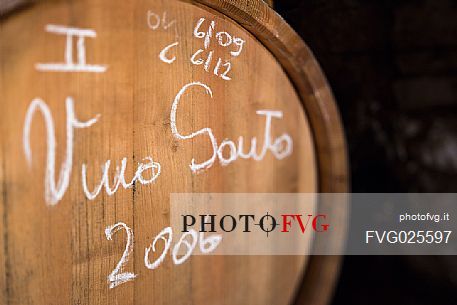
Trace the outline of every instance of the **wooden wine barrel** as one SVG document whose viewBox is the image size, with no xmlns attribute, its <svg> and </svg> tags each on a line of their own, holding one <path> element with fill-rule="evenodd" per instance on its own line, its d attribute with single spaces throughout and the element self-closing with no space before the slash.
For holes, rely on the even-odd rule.
<svg viewBox="0 0 457 305">
<path fill-rule="evenodd" d="M 344 138 L 338 112 L 328 85 L 314 57 L 301 39 L 266 3 L 258 0 L 149 0 L 127 1 L 78 0 L 70 1 L 52 0 L 28 4 L 0 18 L 1 105 L 0 124 L 0 303 L 9 305 L 88 304 L 291 304 L 327 304 L 338 273 L 339 258 L 334 256 L 193 256 L 177 266 L 168 254 L 158 266 L 150 265 L 161 251 L 144 256 L 155 236 L 169 225 L 170 193 L 244 193 L 347 192 L 347 173 Z M 246 155 L 257 137 L 257 151 L 272 137 L 266 154 Z M 163 241 L 156 245 L 163 250 Z"/>
</svg>

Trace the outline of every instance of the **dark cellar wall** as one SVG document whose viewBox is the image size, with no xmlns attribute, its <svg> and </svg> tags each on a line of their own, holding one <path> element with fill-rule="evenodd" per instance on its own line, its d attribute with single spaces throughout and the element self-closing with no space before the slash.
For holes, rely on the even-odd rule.
<svg viewBox="0 0 457 305">
<path fill-rule="evenodd" d="M 354 192 L 451 192 L 457 190 L 455 181 L 457 170 L 457 122 L 455 118 L 457 107 L 457 0 L 380 1 L 366 0 L 322 0 L 308 1 L 282 0 L 275 2 L 275 8 L 302 37 L 314 53 L 328 78 L 344 120 L 351 164 L 352 188 Z"/>
<path fill-rule="evenodd" d="M 343 119 L 348 145 L 350 159 L 352 192 L 457 192 L 457 0 L 317 0 L 311 1 L 277 0 L 274 7 L 301 36 L 309 46 L 320 63 L 332 88 Z M 457 257 L 410 257 L 388 256 L 356 257 L 345 257 L 341 275 L 333 304 L 353 304 L 426 305 L 457 304 Z"/>
</svg>

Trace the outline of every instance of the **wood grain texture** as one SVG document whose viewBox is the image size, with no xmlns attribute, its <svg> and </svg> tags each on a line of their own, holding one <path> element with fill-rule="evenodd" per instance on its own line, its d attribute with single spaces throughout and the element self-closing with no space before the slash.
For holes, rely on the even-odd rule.
<svg viewBox="0 0 457 305">
<path fill-rule="evenodd" d="M 269 6 L 273 8 L 273 4 L 274 6 L 273 0 L 265 0 L 265 1 Z"/>
<path fill-rule="evenodd" d="M 281 17 L 260 1 L 210 0 L 201 0 L 197 2 L 207 5 L 232 18 L 260 40 L 282 65 L 297 89 L 310 123 L 316 150 L 319 176 L 319 192 L 347 192 L 349 187 L 345 141 L 340 117 L 329 86 L 314 56 L 307 46 Z M 313 256 L 309 262 L 307 271 L 304 275 L 302 287 L 298 292 L 296 303 L 324 304 L 328 302 L 333 290 L 333 284 L 338 273 L 340 257 L 322 256 Z M 337 207 L 325 207 L 335 209 L 335 213 L 343 214 L 348 212 Z"/>
<path fill-rule="evenodd" d="M 343 137 L 336 107 L 327 84 L 312 54 L 281 18 L 262 1 L 96 1 L 45 1 L 33 5 L 2 22 L 0 36 L 1 84 L 1 133 L 0 168 L 2 250 L 0 256 L 1 271 L 0 284 L 4 304 L 152 304 L 202 304 L 289 304 L 296 295 L 303 275 L 304 280 L 298 296 L 308 304 L 324 304 L 330 295 L 338 264 L 338 258 L 276 257 L 231 256 L 225 257 L 197 256 L 179 266 L 172 265 L 170 257 L 156 270 L 146 270 L 143 262 L 144 250 L 160 230 L 168 225 L 169 195 L 173 192 L 338 192 L 346 190 L 346 163 Z M 282 161 L 268 155 L 263 161 L 239 160 L 225 167 L 217 164 L 196 176 L 188 167 L 191 159 L 205 160 L 212 151 L 205 136 L 183 141 L 173 137 L 170 131 L 170 110 L 173 99 L 183 84 L 198 80 L 211 87 L 215 97 L 211 100 L 202 90 L 193 90 L 186 95 L 178 111 L 178 127 L 186 133 L 211 126 L 217 139 L 262 136 L 265 122 L 254 111 L 261 109 L 276 109 L 284 111 L 284 119 L 274 121 L 273 133 L 289 132 L 294 140 L 294 154 Z M 40 114 L 34 118 L 32 132 L 33 163 L 30 169 L 26 164 L 22 144 L 24 116 L 31 100 L 40 96 L 49 106 L 55 119 L 57 148 L 56 172 L 60 168 L 65 150 L 65 99 L 68 95 L 74 97 L 76 114 L 82 121 L 101 113 L 100 121 L 88 129 L 76 130 L 73 169 L 70 186 L 64 198 L 53 208 L 45 204 L 43 187 L 46 153 L 45 130 Z M 192 36 L 193 29 L 200 16 L 216 22 L 216 28 L 247 40 L 243 53 L 232 60 L 231 81 L 226 81 L 190 63 L 189 57 L 204 44 Z M 81 163 L 88 164 L 88 184 L 93 187 L 101 176 L 100 168 L 108 158 L 114 166 L 127 156 L 127 177 L 132 177 L 138 162 L 149 155 L 162 164 L 163 171 L 155 184 L 119 190 L 113 197 L 102 192 L 94 201 L 86 200 L 81 185 Z M 98 37 L 86 41 L 87 63 L 109 65 L 106 74 L 39 72 L 33 66 L 39 62 L 63 61 L 64 37 L 46 33 L 43 28 L 49 23 L 95 29 Z M 134 230 L 135 242 L 126 270 L 139 275 L 136 279 L 110 290 L 105 279 L 121 256 L 126 243 L 124 231 L 118 232 L 111 241 L 105 240 L 105 227 L 120 221 L 127 223 Z M 167 11 L 168 21 L 176 20 L 175 27 L 153 29 L 147 24 L 147 10 L 160 14 Z M 157 55 L 165 46 L 179 40 L 175 51 L 176 61 L 170 65 L 160 61 Z M 230 59 L 227 50 L 213 44 L 215 57 Z"/>
<path fill-rule="evenodd" d="M 28 1 L 20 0 L 3 0 L 1 1 L 0 2 L 0 16 L 2 16 L 13 11 L 20 6 L 25 4 Z"/>
</svg>

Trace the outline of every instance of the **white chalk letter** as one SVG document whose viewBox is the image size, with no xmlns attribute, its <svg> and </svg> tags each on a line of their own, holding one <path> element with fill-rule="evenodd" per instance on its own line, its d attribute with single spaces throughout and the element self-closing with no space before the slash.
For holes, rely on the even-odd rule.
<svg viewBox="0 0 457 305">
<path fill-rule="evenodd" d="M 90 29 L 81 29 L 49 24 L 45 28 L 46 31 L 52 33 L 60 35 L 66 35 L 65 62 L 63 63 L 39 63 L 35 65 L 36 69 L 40 71 L 55 72 L 90 72 L 97 73 L 106 72 L 107 66 L 103 65 L 92 65 L 86 64 L 85 38 L 89 37 L 93 38 L 96 37 L 96 32 Z M 77 57 L 78 61 L 75 65 L 73 61 L 73 37 L 78 36 L 77 45 Z"/>
<path fill-rule="evenodd" d="M 79 121 L 75 116 L 74 109 L 74 103 L 72 97 L 67 97 L 66 102 L 66 152 L 64 160 L 59 173 L 59 178 L 57 184 L 55 181 L 55 175 L 56 143 L 54 127 L 54 123 L 51 112 L 47 104 L 42 100 L 37 98 L 32 101 L 27 111 L 24 124 L 23 137 L 23 142 L 24 152 L 29 165 L 31 164 L 32 156 L 30 145 L 30 132 L 33 116 L 37 110 L 41 112 L 44 118 L 47 137 L 47 151 L 45 177 L 45 199 L 48 205 L 56 205 L 63 197 L 69 185 L 72 168 L 73 152 L 73 147 L 74 129 L 79 128 L 87 128 L 97 122 L 99 116 L 84 122 Z"/>
<path fill-rule="evenodd" d="M 182 96 L 186 91 L 189 88 L 193 86 L 199 86 L 205 88 L 206 93 L 212 98 L 213 94 L 210 87 L 205 84 L 198 82 L 193 82 L 183 86 L 180 90 L 176 96 L 172 105 L 170 116 L 170 122 L 172 134 L 178 139 L 191 139 L 199 135 L 205 134 L 205 132 L 209 136 L 213 150 L 211 158 L 201 163 L 196 163 L 194 158 L 191 161 L 190 167 L 193 172 L 196 172 L 203 169 L 210 168 L 213 164 L 217 156 L 217 144 L 215 136 L 214 136 L 211 128 L 204 128 L 192 133 L 188 135 L 182 135 L 178 132 L 176 124 L 176 114 L 179 102 Z"/>
</svg>

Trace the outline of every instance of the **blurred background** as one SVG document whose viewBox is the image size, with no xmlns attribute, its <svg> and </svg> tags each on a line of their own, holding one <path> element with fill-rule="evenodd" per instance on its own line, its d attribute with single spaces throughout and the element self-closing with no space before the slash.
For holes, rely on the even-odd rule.
<svg viewBox="0 0 457 305">
<path fill-rule="evenodd" d="M 332 88 L 342 116 L 346 132 L 350 161 L 352 192 L 457 192 L 457 0 L 279 0 L 274 2 L 276 11 L 298 32 L 314 53 L 321 65 Z M 457 257 L 393 256 L 345 257 L 333 304 L 374 305 L 380 304 L 399 305 L 457 304 Z"/>
<path fill-rule="evenodd" d="M 342 116 L 347 138 L 350 161 L 352 192 L 457 192 L 457 0 L 275 0 L 275 9 L 302 37 L 314 53 L 321 65 L 332 88 Z M 349 256 L 344 258 L 341 275 L 336 290 L 333 305 L 349 304 L 354 305 L 453 305 L 457 304 L 457 256 Z M 22 0 L 1 0 L 0 15 L 6 12 Z"/>
</svg>

